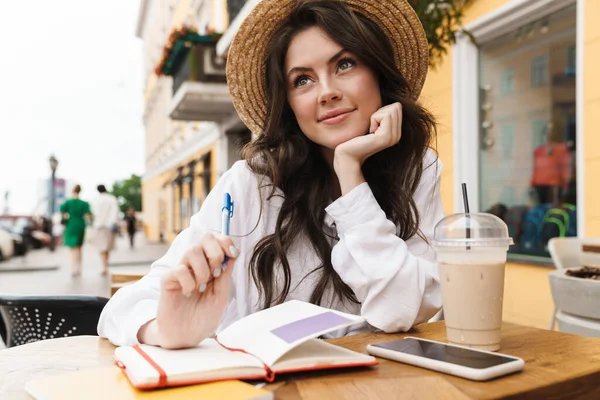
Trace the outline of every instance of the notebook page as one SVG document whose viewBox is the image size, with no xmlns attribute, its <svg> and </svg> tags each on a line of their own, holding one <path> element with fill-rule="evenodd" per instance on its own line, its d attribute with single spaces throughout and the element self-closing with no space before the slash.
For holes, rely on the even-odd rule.
<svg viewBox="0 0 600 400">
<path fill-rule="evenodd" d="M 377 363 L 375 357 L 365 354 L 360 353 L 317 339 L 311 339 L 293 349 L 284 355 L 274 364 L 272 368 L 275 373 L 293 370 L 316 368 L 320 366 L 330 366 L 356 364 L 361 364 L 368 365 Z"/>
<path fill-rule="evenodd" d="M 208 373 L 220 370 L 247 368 L 256 368 L 256 374 L 264 373 L 264 367 L 260 360 L 248 354 L 226 350 L 213 339 L 206 339 L 197 346 L 193 348 L 177 350 L 172 350 L 146 345 L 140 345 L 141 349 L 157 364 L 163 369 L 170 380 L 174 381 L 199 378 Z M 126 365 L 127 370 L 136 384 L 150 384 L 158 381 L 158 372 L 134 349 L 130 347 L 120 347 L 115 350 L 115 357 Z"/>
<path fill-rule="evenodd" d="M 234 323 L 220 333 L 217 338 L 220 343 L 229 348 L 243 349 L 248 353 L 256 355 L 266 364 L 271 366 L 283 355 L 298 345 L 312 338 L 364 321 L 363 317 L 328 309 L 301 301 L 293 300 L 250 315 Z"/>
</svg>

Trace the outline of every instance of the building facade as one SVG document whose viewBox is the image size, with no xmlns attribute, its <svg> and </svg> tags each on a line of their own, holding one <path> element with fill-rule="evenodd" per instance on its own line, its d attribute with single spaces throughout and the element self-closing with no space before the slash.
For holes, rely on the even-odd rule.
<svg viewBox="0 0 600 400">
<path fill-rule="evenodd" d="M 190 217 L 199 210 L 204 199 L 219 177 L 239 158 L 239 150 L 250 138 L 250 134 L 236 115 L 225 83 L 225 57 L 217 56 L 215 49 L 219 34 L 226 30 L 231 16 L 235 17 L 244 2 L 220 0 L 142 0 L 140 7 L 136 34 L 144 41 L 145 110 L 144 114 L 146 157 L 142 188 L 146 235 L 149 239 L 171 241 L 176 234 L 188 226 Z M 164 73 L 157 71 L 157 67 L 164 59 L 177 65 Z M 178 31 L 185 27 L 195 31 L 186 36 L 181 36 L 173 43 Z M 177 46 L 183 43 L 184 47 L 177 50 Z M 165 48 L 171 48 L 170 54 Z"/>
</svg>

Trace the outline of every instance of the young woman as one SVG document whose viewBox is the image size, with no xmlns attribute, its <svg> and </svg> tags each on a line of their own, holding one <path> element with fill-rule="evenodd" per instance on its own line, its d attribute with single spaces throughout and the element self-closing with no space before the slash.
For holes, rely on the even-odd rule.
<svg viewBox="0 0 600 400">
<path fill-rule="evenodd" d="M 427 41 L 417 16 L 405 0 L 361 0 L 327 1 L 262 0 L 241 26 L 228 54 L 228 82 L 235 106 L 244 123 L 259 136 L 245 148 L 245 161 L 238 162 L 220 179 L 187 229 L 177 236 L 166 255 L 154 263 L 148 275 L 138 282 L 119 291 L 108 303 L 99 321 L 99 334 L 120 346 L 141 342 L 169 348 L 191 347 L 247 314 L 295 298 L 339 310 L 363 315 L 369 323 L 336 333 L 336 336 L 379 329 L 388 332 L 403 331 L 432 317 L 442 307 L 435 254 L 429 243 L 435 223 L 443 217 L 439 191 L 440 163 L 429 146 L 435 137 L 435 125 L 431 115 L 416 103 L 427 72 Z M 219 236 L 223 193 L 230 193 L 235 204 L 230 237 Z M 229 257 L 226 270 L 219 276 L 225 255 Z"/>
<path fill-rule="evenodd" d="M 60 207 L 60 211 L 63 215 L 66 222 L 64 232 L 64 245 L 71 249 L 72 276 L 76 277 L 81 274 L 82 258 L 82 246 L 84 242 L 86 225 L 86 222 L 91 216 L 89 203 L 80 199 L 81 185 L 76 185 L 72 192 L 72 197 L 64 202 Z"/>
</svg>

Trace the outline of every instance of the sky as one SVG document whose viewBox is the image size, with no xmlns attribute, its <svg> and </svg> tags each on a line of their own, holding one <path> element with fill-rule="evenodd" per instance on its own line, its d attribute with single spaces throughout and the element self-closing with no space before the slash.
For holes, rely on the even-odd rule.
<svg viewBox="0 0 600 400">
<path fill-rule="evenodd" d="M 83 0 L 13 0 L 0 4 L 0 136 L 0 214 L 4 208 L 4 192 L 10 191 L 9 204 L 11 213 L 33 213 L 39 203 L 41 180 L 50 177 L 49 157 L 52 153 L 59 161 L 56 177 L 68 179 L 69 184 L 82 184 L 82 199 L 91 200 L 97 195 L 96 186 L 101 183 L 110 187 L 114 181 L 144 172 L 143 86 L 142 42 L 135 34 L 139 0 L 105 0 L 98 2 Z"/>
</svg>

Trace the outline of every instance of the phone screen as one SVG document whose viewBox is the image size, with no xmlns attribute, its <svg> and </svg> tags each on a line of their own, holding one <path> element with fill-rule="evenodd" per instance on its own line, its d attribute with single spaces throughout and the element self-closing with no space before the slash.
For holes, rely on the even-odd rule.
<svg viewBox="0 0 600 400">
<path fill-rule="evenodd" d="M 430 359 L 449 363 L 475 369 L 483 369 L 515 361 L 514 359 L 502 356 L 483 353 L 464 348 L 449 346 L 442 343 L 434 343 L 411 338 L 403 339 L 374 345 L 374 346 Z"/>
</svg>

